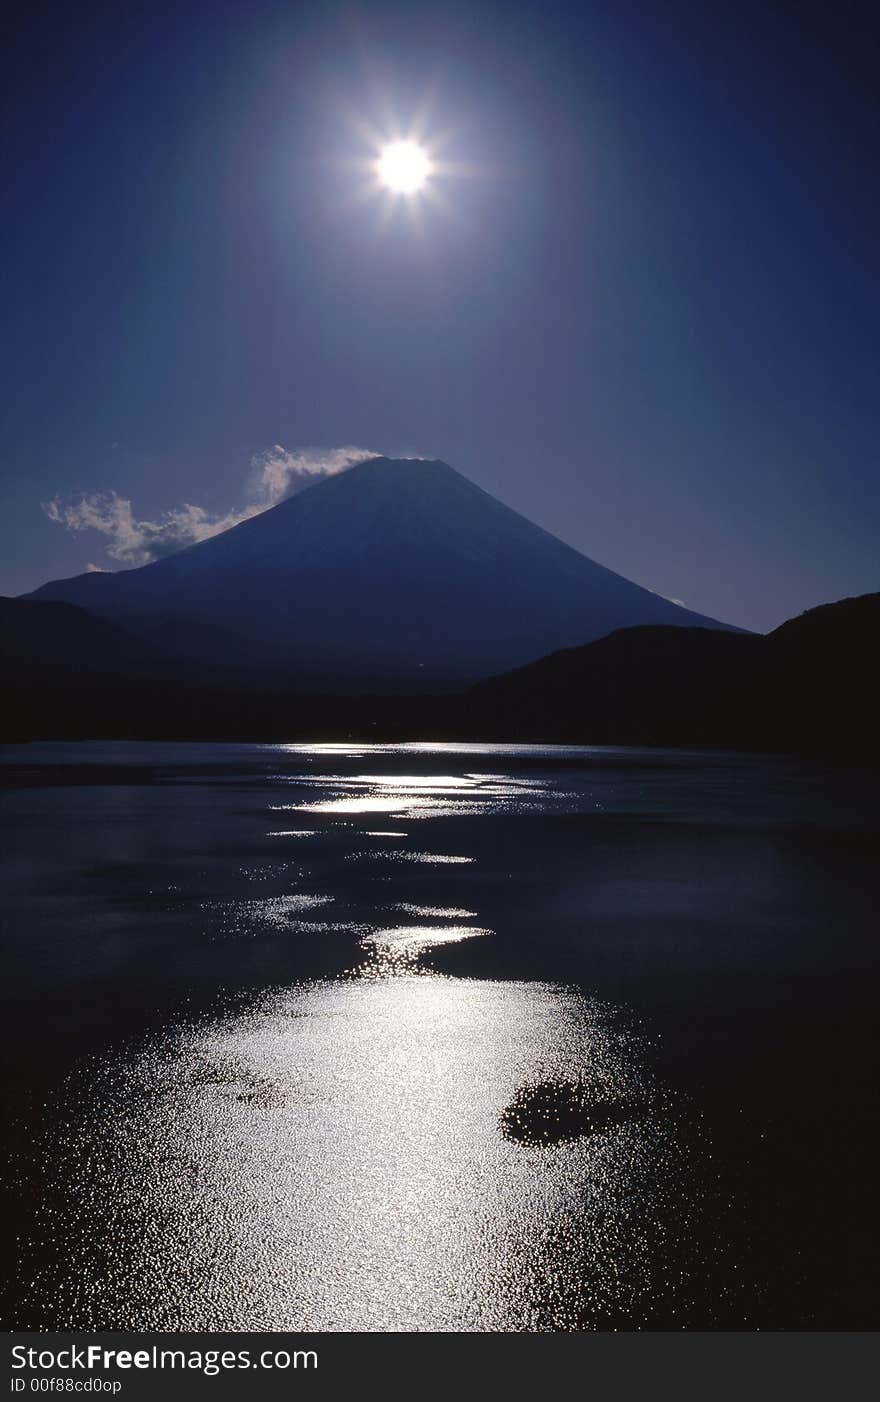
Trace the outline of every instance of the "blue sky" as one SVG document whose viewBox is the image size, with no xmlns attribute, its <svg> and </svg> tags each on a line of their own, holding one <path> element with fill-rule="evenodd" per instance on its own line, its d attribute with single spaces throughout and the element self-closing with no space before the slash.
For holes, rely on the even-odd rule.
<svg viewBox="0 0 880 1402">
<path fill-rule="evenodd" d="M 113 492 L 141 523 L 194 506 L 209 520 L 229 518 L 258 504 L 267 453 L 313 464 L 340 447 L 443 458 L 501 499 L 601 562 L 702 612 L 760 630 L 821 601 L 878 588 L 878 113 L 874 66 L 879 24 L 868 5 L 457 3 L 159 3 L 144 5 L 23 5 L 10 21 L 11 73 L 3 97 L 7 131 L 3 265 L 2 591 L 13 594 L 87 567 L 128 564 L 105 533 L 67 529 L 47 515 Z M 439 162 L 432 200 L 393 203 L 363 191 L 375 135 L 407 135 L 417 119 Z"/>
</svg>

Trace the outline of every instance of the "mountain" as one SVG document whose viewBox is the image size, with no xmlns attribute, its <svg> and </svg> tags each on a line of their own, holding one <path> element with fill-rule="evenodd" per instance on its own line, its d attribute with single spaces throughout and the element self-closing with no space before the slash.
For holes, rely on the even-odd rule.
<svg viewBox="0 0 880 1402">
<path fill-rule="evenodd" d="M 91 573 L 44 585 L 28 597 L 73 603 L 138 632 L 154 651 L 190 668 L 246 677 L 255 685 L 293 685 L 330 690 L 422 691 L 450 689 L 523 663 L 556 648 L 587 642 L 618 628 L 642 624 L 723 627 L 613 573 L 523 518 L 442 462 L 374 458 L 324 480 L 226 532 L 141 568 L 113 573 Z"/>
<path fill-rule="evenodd" d="M 1 737 L 5 740 L 36 738 L 102 738 L 242 741 L 468 739 L 735 748 L 810 754 L 857 762 L 880 763 L 880 593 L 812 610 L 764 637 L 718 630 L 657 625 L 619 630 L 589 645 L 564 650 L 455 694 L 433 695 L 326 694 L 277 685 L 261 689 L 246 679 L 168 668 L 118 627 L 70 605 L 0 599 L 0 649 L 6 669 Z"/>
<path fill-rule="evenodd" d="M 880 593 L 873 593 L 814 608 L 785 623 L 768 635 L 769 664 L 767 686 L 776 703 L 778 731 L 784 730 L 790 747 L 813 750 L 820 742 L 825 749 L 877 756 L 880 749 Z"/>
<path fill-rule="evenodd" d="M 136 695 L 141 680 L 150 674 L 152 664 L 139 643 L 118 626 L 69 603 L 0 597 L 0 670 L 3 676 L 3 700 L 0 736 L 4 741 L 34 738 L 76 738 L 112 727 L 113 708 L 105 700 L 123 683 Z"/>
<path fill-rule="evenodd" d="M 745 715 L 751 705 L 750 693 L 755 675 L 762 668 L 766 638 L 711 629 L 649 626 L 619 630 L 589 645 L 559 651 L 518 670 L 489 679 L 472 689 L 468 706 L 478 730 L 502 722 L 508 736 L 588 742 L 707 746 L 727 743 L 746 730 Z"/>
<path fill-rule="evenodd" d="M 121 627 L 71 604 L 0 596 L 0 666 L 8 683 L 14 676 L 20 683 L 23 677 L 49 679 L 118 675 L 121 670 L 140 671 L 147 665 L 142 649 Z"/>
<path fill-rule="evenodd" d="M 880 756 L 880 594 L 871 594 L 812 609 L 763 637 L 697 628 L 640 627 L 618 631 L 592 644 L 559 652 L 473 687 L 464 702 L 467 725 L 474 733 L 504 738 L 703 747 L 714 746 L 834 755 L 875 760 Z"/>
</svg>

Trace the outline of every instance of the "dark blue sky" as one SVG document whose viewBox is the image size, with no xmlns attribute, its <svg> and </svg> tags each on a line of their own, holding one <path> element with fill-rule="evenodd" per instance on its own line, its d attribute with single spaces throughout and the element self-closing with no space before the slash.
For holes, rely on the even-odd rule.
<svg viewBox="0 0 880 1402">
<path fill-rule="evenodd" d="M 562 3 L 292 3 L 155 3 L 26 5 L 8 21 L 3 246 L 2 592 L 14 593 L 108 560 L 102 537 L 52 524 L 41 502 L 115 490 L 145 519 L 191 502 L 219 515 L 241 506 L 251 457 L 269 448 L 348 445 L 438 457 L 603 564 L 703 612 L 762 630 L 815 603 L 878 588 L 878 483 L 878 23 L 869 5 Z M 455 169 L 434 183 L 444 205 L 423 204 L 418 227 L 402 204 L 383 225 L 381 201 L 353 202 L 369 152 L 361 126 L 404 128 L 430 95 L 426 134 Z"/>
</svg>

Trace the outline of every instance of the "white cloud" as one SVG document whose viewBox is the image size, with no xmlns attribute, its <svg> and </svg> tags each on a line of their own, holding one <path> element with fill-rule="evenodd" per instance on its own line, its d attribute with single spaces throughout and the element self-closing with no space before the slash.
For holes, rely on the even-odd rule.
<svg viewBox="0 0 880 1402">
<path fill-rule="evenodd" d="M 318 479 L 338 473 L 358 462 L 380 455 L 373 451 L 354 447 L 289 450 L 277 444 L 253 457 L 244 507 L 217 516 L 190 502 L 162 513 L 155 519 L 138 519 L 134 514 L 131 501 L 113 492 L 88 494 L 73 502 L 56 497 L 42 506 L 49 519 L 72 531 L 93 530 L 106 537 L 108 557 L 130 567 L 142 565 L 220 533 L 264 511 Z M 101 567 L 90 564 L 87 569 L 94 571 Z"/>
</svg>

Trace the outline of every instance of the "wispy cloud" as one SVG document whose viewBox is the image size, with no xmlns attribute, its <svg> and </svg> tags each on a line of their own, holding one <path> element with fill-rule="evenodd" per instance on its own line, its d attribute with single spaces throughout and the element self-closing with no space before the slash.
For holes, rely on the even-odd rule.
<svg viewBox="0 0 880 1402">
<path fill-rule="evenodd" d="M 131 567 L 145 564 L 222 532 L 266 510 L 320 478 L 336 474 L 359 462 L 379 455 L 373 451 L 349 446 L 326 450 L 316 449 L 289 450 L 278 444 L 252 458 L 249 478 L 246 484 L 244 506 L 221 515 L 212 514 L 200 506 L 186 502 L 151 519 L 136 517 L 131 501 L 113 492 L 87 494 L 73 501 L 57 497 L 42 504 L 49 519 L 72 531 L 95 531 L 107 538 L 106 552 L 111 559 Z"/>
</svg>

